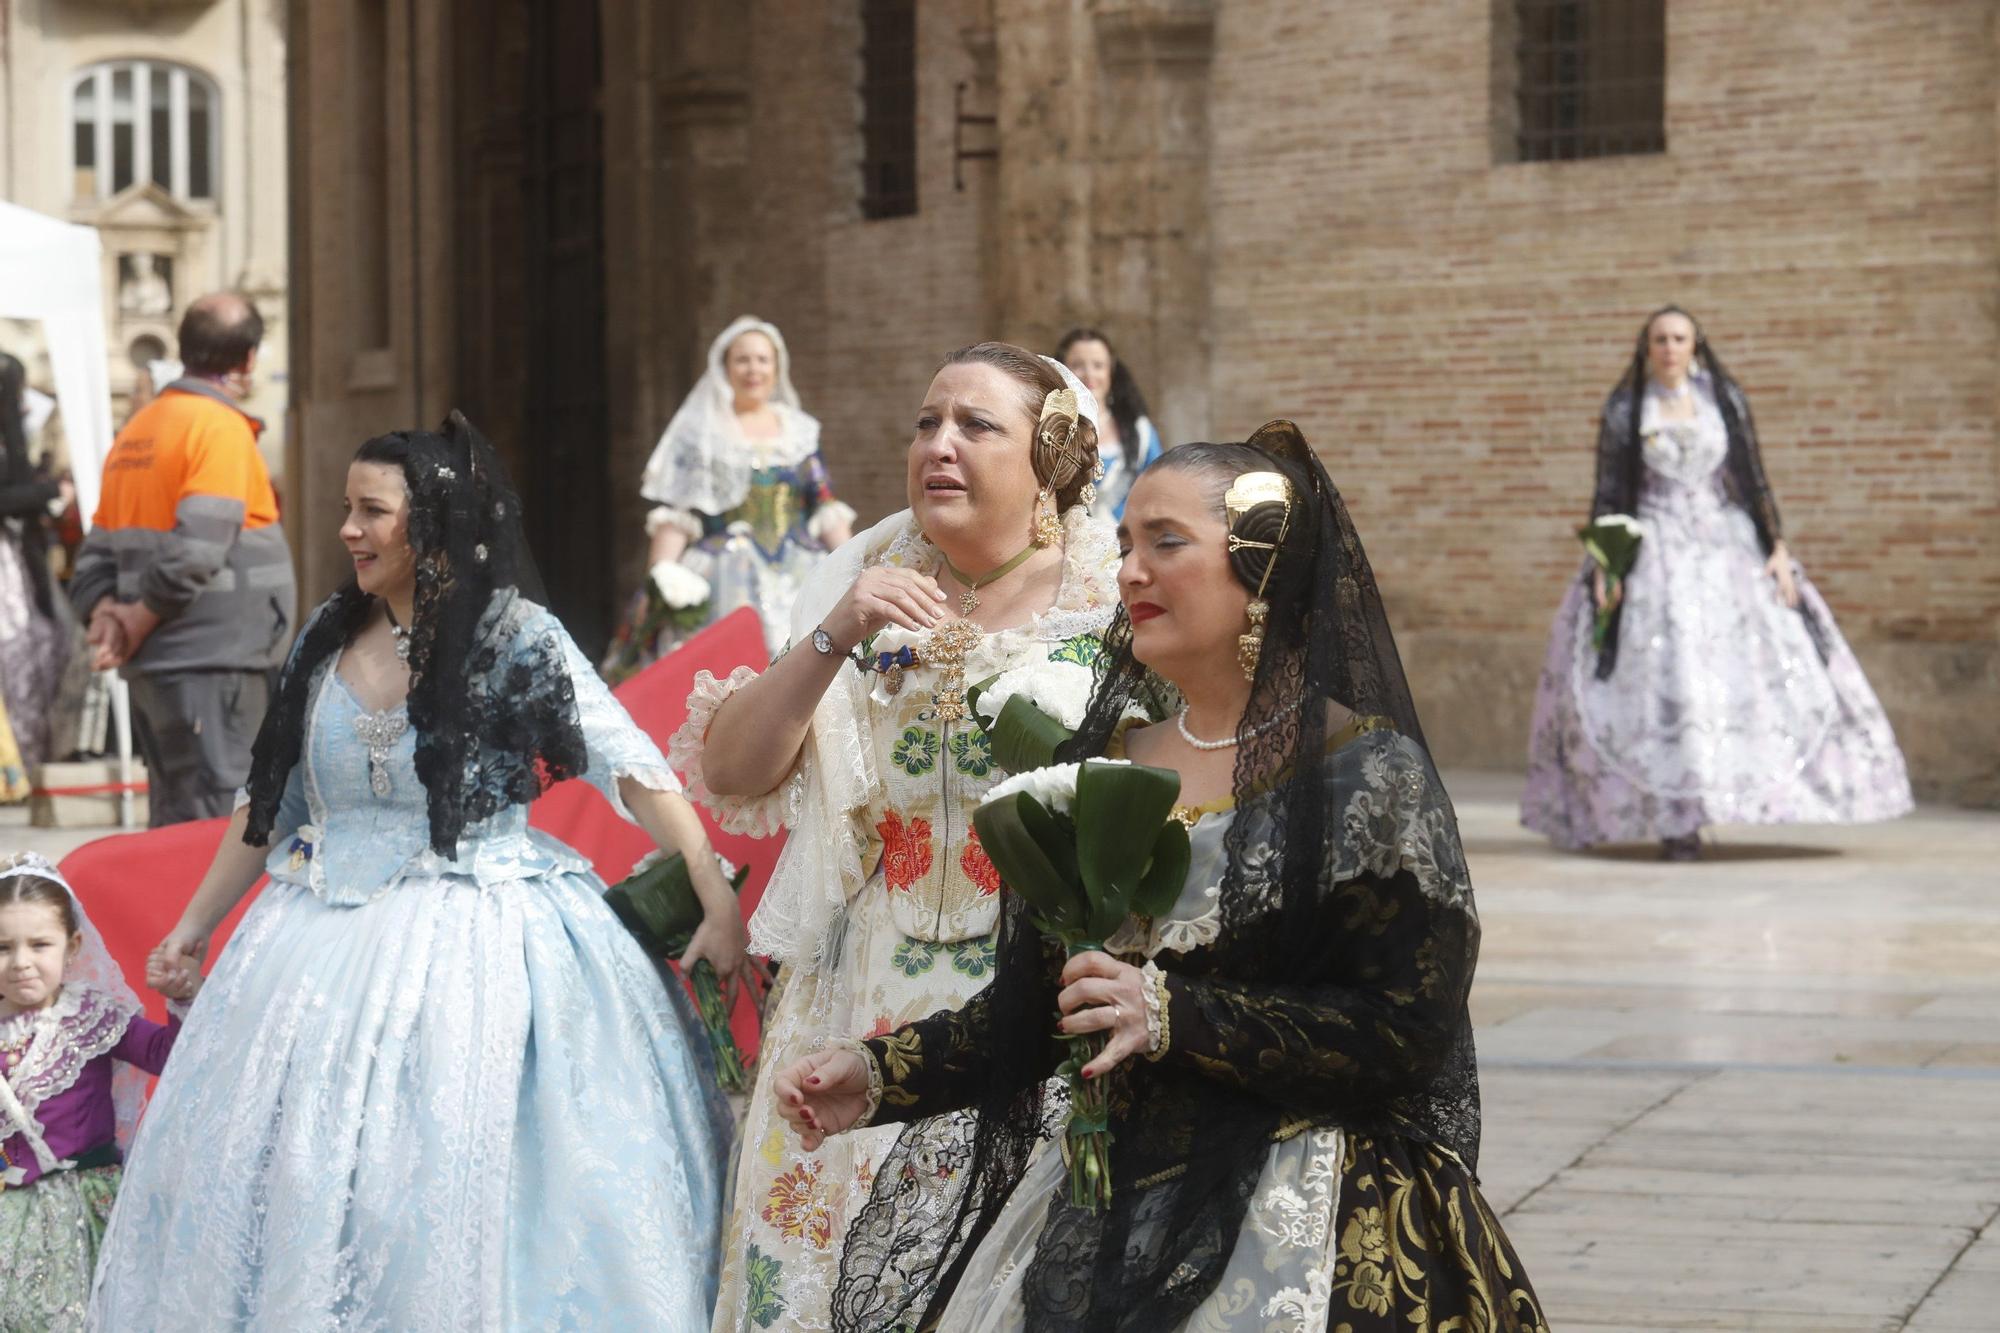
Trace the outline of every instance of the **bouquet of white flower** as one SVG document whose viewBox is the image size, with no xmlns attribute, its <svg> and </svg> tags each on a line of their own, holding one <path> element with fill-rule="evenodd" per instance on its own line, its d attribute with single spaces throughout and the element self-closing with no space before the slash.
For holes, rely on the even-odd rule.
<svg viewBox="0 0 2000 1333">
<path fill-rule="evenodd" d="M 1593 644 L 1599 651 L 1603 649 L 1616 609 L 1623 583 L 1634 564 L 1645 531 L 1643 523 L 1628 514 L 1610 514 L 1594 519 L 1577 531 L 1588 555 L 1604 571 L 1606 587 L 1606 603 L 1597 610 L 1593 631 Z"/>
<path fill-rule="evenodd" d="M 997 784 L 972 817 L 982 845 L 1006 884 L 1030 905 L 1037 928 L 1063 942 L 1071 956 L 1095 950 L 1131 915 L 1159 916 L 1173 907 L 1191 865 L 1188 830 L 1170 816 L 1181 787 L 1175 772 L 1116 760 L 1096 759 L 1026 771 Z M 1102 1211 L 1110 1199 L 1108 1081 L 1083 1079 L 1080 1072 L 1106 1044 L 1103 1032 L 1065 1037 L 1071 1054 L 1056 1071 L 1070 1080 L 1071 1112 L 1063 1144 L 1074 1205 Z"/>
<path fill-rule="evenodd" d="M 1093 668 L 1073 661 L 1051 659 L 1025 664 L 984 680 L 966 693 L 973 720 L 986 734 L 995 760 L 1008 772 L 1017 774 L 1052 765 L 1057 748 L 1071 737 L 1086 714 L 1096 681 Z M 1145 717 L 1145 711 L 1136 703 L 1127 706 L 1128 714 Z"/>
</svg>

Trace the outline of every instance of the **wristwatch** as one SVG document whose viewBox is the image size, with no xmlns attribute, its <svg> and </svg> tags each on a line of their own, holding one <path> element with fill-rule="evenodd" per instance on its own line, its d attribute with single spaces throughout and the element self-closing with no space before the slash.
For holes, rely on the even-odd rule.
<svg viewBox="0 0 2000 1333">
<path fill-rule="evenodd" d="M 810 637 L 813 648 L 823 656 L 833 655 L 834 649 L 831 637 L 823 627 L 816 627 Z"/>
</svg>

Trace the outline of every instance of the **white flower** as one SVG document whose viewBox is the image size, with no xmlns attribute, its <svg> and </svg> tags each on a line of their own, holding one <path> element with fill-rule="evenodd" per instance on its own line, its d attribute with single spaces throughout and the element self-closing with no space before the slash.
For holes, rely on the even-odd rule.
<svg viewBox="0 0 2000 1333">
<path fill-rule="evenodd" d="M 1623 530 L 1636 537 L 1643 538 L 1645 531 L 1644 523 L 1631 516 L 1623 514 L 1610 514 L 1594 519 L 1590 526 L 1594 528 L 1614 528 Z"/>
<path fill-rule="evenodd" d="M 1094 685 L 1094 672 L 1088 667 L 1074 663 L 1043 660 L 1002 672 L 981 694 L 977 710 L 990 722 L 997 720 L 1008 699 L 1019 695 L 1067 730 L 1074 731 L 1083 720 Z"/>
<path fill-rule="evenodd" d="M 1080 764 L 1068 763 L 1047 766 L 1011 776 L 988 790 L 984 804 L 1025 792 L 1051 812 L 1068 813 L 1074 803 Z M 1093 766 L 1114 765 L 1130 765 L 1130 760 L 1100 758 L 1085 761 Z"/>
<path fill-rule="evenodd" d="M 984 804 L 1026 793 L 1052 812 L 1067 813 L 1074 800 L 1080 764 L 1066 763 L 1027 771 L 1007 778 L 987 791 Z"/>
<path fill-rule="evenodd" d="M 707 580 L 676 560 L 664 560 L 650 567 L 649 576 L 668 606 L 677 609 L 699 606 L 709 599 L 711 590 Z"/>
</svg>

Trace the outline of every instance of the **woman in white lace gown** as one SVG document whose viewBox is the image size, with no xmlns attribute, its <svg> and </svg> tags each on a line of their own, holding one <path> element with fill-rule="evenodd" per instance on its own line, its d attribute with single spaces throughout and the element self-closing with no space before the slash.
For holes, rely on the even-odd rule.
<svg viewBox="0 0 2000 1333">
<path fill-rule="evenodd" d="M 582 855 L 527 825 L 527 802 L 550 781 L 582 775 L 666 849 L 685 852 L 707 912 L 692 950 L 729 978 L 743 963 L 741 921 L 695 816 L 658 751 L 611 697 L 556 620 L 524 596 L 518 508 L 491 450 L 455 413 L 444 435 L 416 431 L 370 440 L 349 472 L 346 542 L 356 575 L 308 621 L 257 745 L 250 784 L 205 880 L 155 957 L 176 968 L 197 963 L 216 924 L 264 870 L 271 876 L 203 988 L 137 1138 L 98 1269 L 91 1324 L 98 1329 L 702 1329 L 711 1309 L 729 1127 L 693 1016 L 602 901 L 604 887 Z"/>
<path fill-rule="evenodd" d="M 606 660 L 606 674 L 615 684 L 671 650 L 685 633 L 748 605 L 759 610 L 771 652 L 786 642 L 792 603 L 804 581 L 825 554 L 851 537 L 855 510 L 835 497 L 820 451 L 820 424 L 801 408 L 783 336 L 773 324 L 744 315 L 726 327 L 710 346 L 707 370 L 671 419 L 644 471 L 641 493 L 655 504 L 647 516 L 649 581 L 633 601 Z"/>
<path fill-rule="evenodd" d="M 1569 849 L 1607 842 L 1660 839 L 1669 859 L 1694 859 L 1704 824 L 1856 822 L 1896 818 L 1913 805 L 1907 774 L 1887 718 L 1821 597 L 1785 546 L 1747 401 L 1686 312 L 1668 306 L 1646 320 L 1628 373 L 1604 404 L 1592 518 L 1616 513 L 1636 516 L 1646 529 L 1603 650 L 1593 645 L 1592 624 L 1608 593 L 1603 578 L 1587 560 L 1555 618 L 1535 707 L 1521 822 Z"/>
<path fill-rule="evenodd" d="M 991 975 L 1000 879 L 970 826 L 970 813 L 1004 774 L 964 710 L 964 688 L 1001 671 L 1048 659 L 1091 664 L 1115 602 L 1115 545 L 1109 528 L 1090 517 L 1087 493 L 1095 453 L 1094 400 L 1053 362 L 1006 344 L 985 343 L 951 355 L 915 413 L 907 476 L 909 506 L 836 551 L 805 586 L 793 615 L 790 647 L 761 676 L 741 668 L 723 683 L 699 674 L 687 722 L 668 747 L 690 790 L 737 832 L 791 831 L 751 925 L 752 949 L 784 967 L 768 1010 L 756 1086 L 747 1108 L 714 1325 L 717 1330 L 824 1329 L 845 1230 L 895 1132 L 860 1133 L 808 1153 L 777 1116 L 769 1074 L 829 1040 L 869 1035 L 965 1002 Z"/>
</svg>

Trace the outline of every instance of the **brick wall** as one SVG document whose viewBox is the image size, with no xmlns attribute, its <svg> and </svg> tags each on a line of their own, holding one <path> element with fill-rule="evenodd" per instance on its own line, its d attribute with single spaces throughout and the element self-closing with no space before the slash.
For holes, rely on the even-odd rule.
<svg viewBox="0 0 2000 1333">
<path fill-rule="evenodd" d="M 1418 6 L 1279 4 L 1220 7 L 1213 70 L 1213 396 L 1216 431 L 1236 437 L 1271 414 L 1297 417 L 1347 493 L 1385 589 L 1433 740 L 1446 762 L 1518 766 L 1546 627 L 1578 556 L 1569 531 L 1588 506 L 1596 409 L 1623 365 L 1644 311 L 1671 299 L 1692 308 L 1753 399 L 1770 474 L 1796 553 L 1825 592 L 1889 708 L 1923 789 L 2000 799 L 2000 669 L 1993 640 L 2000 613 L 2000 453 L 1995 444 L 1995 57 L 1989 6 L 1950 0 L 1889 7 L 1857 0 L 1817 5 L 1681 0 L 1670 6 L 1666 155 L 1532 165 L 1492 165 L 1489 0 Z"/>
</svg>

